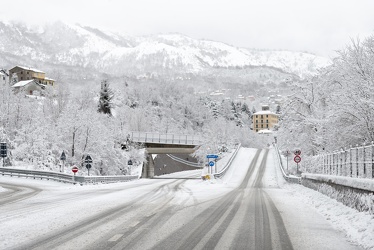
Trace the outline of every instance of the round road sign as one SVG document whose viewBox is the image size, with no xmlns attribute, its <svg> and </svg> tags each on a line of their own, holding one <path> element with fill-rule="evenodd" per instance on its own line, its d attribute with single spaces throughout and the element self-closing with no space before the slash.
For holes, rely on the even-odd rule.
<svg viewBox="0 0 374 250">
<path fill-rule="evenodd" d="M 298 156 L 299 155 L 301 155 L 301 150 L 297 149 L 299 150 L 295 150 L 294 154 Z"/>
<path fill-rule="evenodd" d="M 294 160 L 296 163 L 300 163 L 301 161 L 301 157 L 298 155 L 297 154 L 294 158 Z"/>
<path fill-rule="evenodd" d="M 78 172 L 78 167 L 74 166 L 72 169 L 73 174 L 74 173 Z"/>
<path fill-rule="evenodd" d="M 213 167 L 214 166 L 214 162 L 212 161 L 210 161 L 209 164 L 209 166 Z"/>
</svg>

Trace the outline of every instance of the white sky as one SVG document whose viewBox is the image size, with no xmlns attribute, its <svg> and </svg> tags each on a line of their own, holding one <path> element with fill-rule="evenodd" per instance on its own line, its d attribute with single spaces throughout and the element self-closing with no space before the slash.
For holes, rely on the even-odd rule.
<svg viewBox="0 0 374 250">
<path fill-rule="evenodd" d="M 350 38 L 363 38 L 374 33 L 374 0 L 229 0 L 94 0 L 1 0 L 2 6 L 7 8 L 0 8 L 0 19 L 7 20 L 21 20 L 31 24 L 35 24 L 48 21 L 59 20 L 91 26 L 119 32 L 129 35 L 143 35 L 178 32 L 194 38 L 220 41 L 239 47 L 266 49 L 283 49 L 310 52 L 325 56 L 334 56 L 334 50 L 341 49 L 350 42 Z"/>
</svg>

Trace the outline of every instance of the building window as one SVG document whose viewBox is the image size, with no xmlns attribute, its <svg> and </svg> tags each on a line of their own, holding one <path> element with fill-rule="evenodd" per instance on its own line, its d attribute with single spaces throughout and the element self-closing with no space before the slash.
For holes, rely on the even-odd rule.
<svg viewBox="0 0 374 250">
<path fill-rule="evenodd" d="M 258 120 L 256 120 L 256 123 L 258 123 Z"/>
<path fill-rule="evenodd" d="M 266 124 L 266 127 L 269 128 L 269 126 L 270 125 Z"/>
<path fill-rule="evenodd" d="M 23 77 L 21 77 L 21 80 L 23 80 Z"/>
<path fill-rule="evenodd" d="M 261 120 L 261 123 L 263 123 L 263 120 Z"/>
<path fill-rule="evenodd" d="M 23 74 L 23 71 L 21 71 L 21 74 Z"/>
<path fill-rule="evenodd" d="M 261 118 L 263 118 L 263 115 L 261 115 Z"/>
<path fill-rule="evenodd" d="M 268 123 L 268 120 L 266 120 L 266 123 Z"/>
<path fill-rule="evenodd" d="M 29 74 L 29 72 L 26 73 Z"/>
<path fill-rule="evenodd" d="M 258 128 L 258 125 L 256 123 L 256 128 Z"/>
<path fill-rule="evenodd" d="M 268 115 L 265 116 L 268 118 Z"/>
<path fill-rule="evenodd" d="M 263 128 L 263 124 L 261 124 L 261 128 Z"/>
</svg>

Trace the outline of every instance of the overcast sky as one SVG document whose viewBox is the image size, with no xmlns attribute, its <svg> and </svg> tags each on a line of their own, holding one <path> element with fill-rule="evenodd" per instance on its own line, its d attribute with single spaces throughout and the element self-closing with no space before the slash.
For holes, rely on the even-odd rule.
<svg viewBox="0 0 374 250">
<path fill-rule="evenodd" d="M 119 32 L 129 35 L 143 35 L 178 32 L 189 36 L 193 38 L 220 41 L 239 47 L 266 49 L 282 49 L 298 51 L 306 51 L 325 56 L 331 57 L 335 55 L 334 51 L 344 48 L 350 42 L 350 38 L 364 38 L 374 33 L 374 0 L 229 0 L 103 0 L 1 0 L 0 19 L 7 20 L 21 20 L 31 24 L 37 24 L 42 22 L 59 20 L 91 26 Z"/>
</svg>

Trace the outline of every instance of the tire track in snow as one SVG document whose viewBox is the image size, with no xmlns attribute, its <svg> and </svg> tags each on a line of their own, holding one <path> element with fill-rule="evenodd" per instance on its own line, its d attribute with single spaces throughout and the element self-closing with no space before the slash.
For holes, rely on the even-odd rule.
<svg viewBox="0 0 374 250">
<path fill-rule="evenodd" d="M 14 185 L 2 183 L 0 183 L 0 185 L 6 189 L 11 190 L 2 193 L 6 193 L 1 195 L 0 200 L 0 206 L 2 206 L 17 202 L 26 199 L 30 198 L 36 195 L 43 190 L 34 187 L 23 185 Z"/>
<path fill-rule="evenodd" d="M 127 202 L 118 206 L 104 211 L 88 218 L 82 220 L 69 226 L 59 230 L 56 230 L 46 236 L 37 239 L 30 243 L 27 243 L 14 249 L 54 249 L 75 238 L 83 235 L 89 231 L 101 225 L 117 219 L 118 217 L 122 216 L 128 212 L 138 208 L 142 206 L 141 203 L 146 201 L 149 202 L 150 195 L 154 194 L 152 199 L 155 199 L 156 196 L 160 197 L 159 191 L 165 189 L 167 185 L 172 185 L 179 180 L 175 180 L 161 185 L 155 190 L 153 190 L 142 195 L 136 200 L 134 201 Z M 150 218 L 152 215 L 144 217 L 145 219 Z"/>
</svg>

